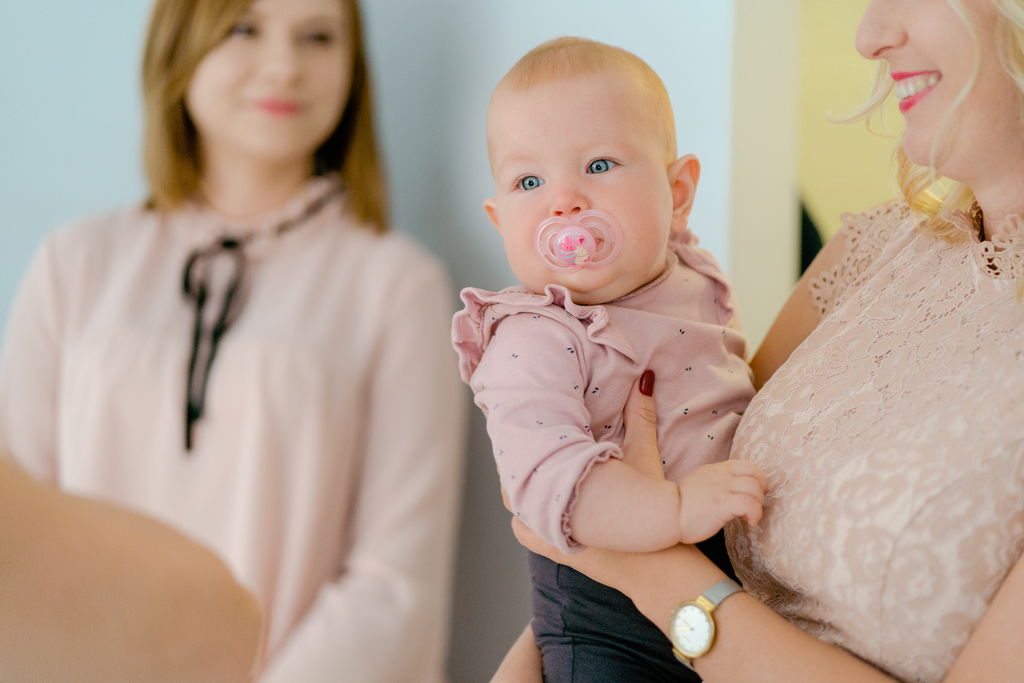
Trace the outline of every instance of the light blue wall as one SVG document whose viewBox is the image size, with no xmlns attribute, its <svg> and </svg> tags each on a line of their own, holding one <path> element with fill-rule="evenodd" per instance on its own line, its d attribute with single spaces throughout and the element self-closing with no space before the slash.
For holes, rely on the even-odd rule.
<svg viewBox="0 0 1024 683">
<path fill-rule="evenodd" d="M 140 41 L 148 10 L 147 3 L 134 0 L 31 2 L 0 0 L 0 90 L 4 104 L 0 108 L 0 203 L 5 219 L 0 228 L 0 320 L 6 320 L 11 296 L 42 235 L 58 223 L 139 197 L 142 190 L 139 157 L 138 72 Z"/>
<path fill-rule="evenodd" d="M 681 152 L 695 152 L 703 161 L 703 177 L 690 224 L 724 263 L 728 256 L 732 43 L 732 3 L 719 1 L 641 0 L 527 0 L 496 2 L 473 0 L 365 0 L 364 4 L 396 225 L 419 238 L 447 261 L 457 286 L 499 287 L 513 282 L 498 239 L 482 212 L 481 201 L 491 194 L 484 135 L 484 113 L 492 85 L 521 54 L 543 40 L 565 34 L 583 35 L 619 45 L 645 58 L 664 78 L 676 108 Z M 137 77 L 140 43 L 148 3 L 137 0 L 26 2 L 0 0 L 0 81 L 4 104 L 0 111 L 0 197 L 6 221 L 0 228 L 0 319 L 5 319 L 13 291 L 30 255 L 45 231 L 65 220 L 141 197 Z M 458 561 L 451 662 L 454 681 L 485 681 L 528 616 L 528 594 L 524 555 L 509 534 L 507 513 L 501 507 L 488 444 L 475 408 Z"/>
</svg>

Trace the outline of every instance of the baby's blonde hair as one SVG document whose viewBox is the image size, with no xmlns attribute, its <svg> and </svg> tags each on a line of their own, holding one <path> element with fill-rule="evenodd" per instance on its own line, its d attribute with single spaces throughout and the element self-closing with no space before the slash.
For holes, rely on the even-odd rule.
<svg viewBox="0 0 1024 683">
<path fill-rule="evenodd" d="M 896 152 L 898 182 L 905 201 L 912 209 L 926 215 L 921 224 L 922 228 L 946 240 L 955 241 L 966 238 L 964 232 L 944 218 L 942 214 L 947 211 L 971 211 L 976 201 L 972 190 L 964 184 L 938 175 L 933 167 L 916 165 L 904 153 L 901 140 Z M 1024 124 L 1024 0 L 990 0 L 998 13 L 997 44 L 1000 61 L 1018 87 L 1020 114 Z M 946 0 L 967 27 L 974 45 L 975 63 L 971 77 L 958 94 L 943 123 L 948 125 L 975 82 L 978 74 L 980 49 L 979 39 L 961 0 Z M 867 119 L 880 108 L 893 91 L 895 85 L 888 76 L 886 63 L 881 61 L 876 78 L 874 92 L 869 101 L 845 120 L 850 121 Z M 938 150 L 934 142 L 932 152 L 933 163 Z"/>
<path fill-rule="evenodd" d="M 634 85 L 638 95 L 637 104 L 655 139 L 664 146 L 667 164 L 676 157 L 676 136 L 674 116 L 669 96 L 661 79 L 647 63 L 632 53 L 620 48 L 589 39 L 565 36 L 542 43 L 525 54 L 500 80 L 492 95 L 492 104 L 501 93 L 508 91 L 520 92 L 555 80 L 573 78 L 602 73 L 619 74 Z"/>
</svg>

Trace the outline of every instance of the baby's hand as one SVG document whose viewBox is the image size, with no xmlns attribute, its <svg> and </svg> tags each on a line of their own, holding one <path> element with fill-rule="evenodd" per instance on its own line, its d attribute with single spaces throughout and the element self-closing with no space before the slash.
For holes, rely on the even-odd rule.
<svg viewBox="0 0 1024 683">
<path fill-rule="evenodd" d="M 745 519 L 750 525 L 757 525 L 761 519 L 766 485 L 765 477 L 759 467 L 750 461 L 738 460 L 729 460 L 700 466 L 679 482 L 680 500 L 679 514 L 681 542 L 690 544 L 705 540 L 715 534 L 730 520 L 737 517 Z"/>
</svg>

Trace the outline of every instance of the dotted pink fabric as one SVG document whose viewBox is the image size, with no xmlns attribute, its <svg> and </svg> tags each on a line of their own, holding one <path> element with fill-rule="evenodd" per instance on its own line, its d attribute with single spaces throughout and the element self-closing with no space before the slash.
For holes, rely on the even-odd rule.
<svg viewBox="0 0 1024 683">
<path fill-rule="evenodd" d="M 656 372 L 655 395 L 659 411 L 658 430 L 667 477 L 678 480 L 699 464 L 726 459 L 738 419 L 753 393 L 743 338 L 731 303 L 729 287 L 711 256 L 688 241 L 678 242 L 664 273 L 653 282 L 611 303 L 591 306 L 577 305 L 564 287 L 550 285 L 539 295 L 518 287 L 495 292 L 467 288 L 461 293 L 466 306 L 453 320 L 453 340 L 460 357 L 462 376 L 474 390 L 476 404 L 484 411 L 502 485 L 516 514 L 540 535 L 566 551 L 580 550 L 568 522 L 578 488 L 593 464 L 621 455 L 624 405 L 634 381 L 648 368 Z"/>
</svg>

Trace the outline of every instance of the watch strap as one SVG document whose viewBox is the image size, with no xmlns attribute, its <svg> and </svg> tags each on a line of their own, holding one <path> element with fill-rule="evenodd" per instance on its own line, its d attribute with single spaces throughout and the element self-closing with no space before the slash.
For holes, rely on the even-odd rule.
<svg viewBox="0 0 1024 683">
<path fill-rule="evenodd" d="M 707 599 L 715 608 L 719 605 L 727 598 L 735 593 L 742 591 L 742 587 L 733 580 L 726 578 L 714 584 L 703 593 L 703 597 Z"/>
<path fill-rule="evenodd" d="M 693 665 L 692 660 L 684 655 L 677 649 L 673 646 L 672 651 L 674 656 L 677 661 L 682 664 L 691 671 L 696 671 Z"/>
</svg>

